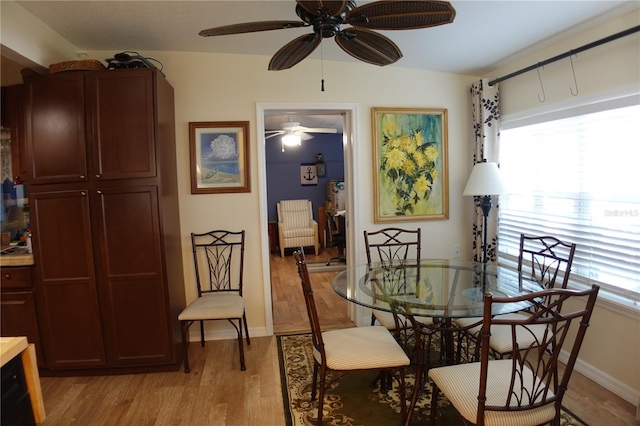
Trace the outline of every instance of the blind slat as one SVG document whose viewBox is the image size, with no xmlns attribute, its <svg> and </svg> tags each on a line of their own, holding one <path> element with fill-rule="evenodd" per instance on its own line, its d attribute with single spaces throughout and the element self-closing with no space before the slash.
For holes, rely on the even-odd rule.
<svg viewBox="0 0 640 426">
<path fill-rule="evenodd" d="M 640 301 L 640 189 L 634 164 L 640 156 L 640 105 L 626 107 L 509 129 L 501 131 L 500 162 L 505 181 L 511 184 L 509 194 L 500 196 L 498 237 L 499 255 L 518 256 L 520 234 L 537 235 L 552 235 L 564 241 L 578 244 L 571 274 L 618 288 Z"/>
</svg>

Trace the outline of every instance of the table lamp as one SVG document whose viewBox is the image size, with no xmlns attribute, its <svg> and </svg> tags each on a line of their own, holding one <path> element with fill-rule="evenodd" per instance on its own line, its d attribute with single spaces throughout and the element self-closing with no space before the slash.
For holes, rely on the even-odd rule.
<svg viewBox="0 0 640 426">
<path fill-rule="evenodd" d="M 506 187 L 502 180 L 499 168 L 496 163 L 488 162 L 485 161 L 474 165 L 463 193 L 464 196 L 481 196 L 482 200 L 481 204 L 484 216 L 483 229 L 483 263 L 487 264 L 487 219 L 492 206 L 491 196 L 505 193 Z"/>
</svg>

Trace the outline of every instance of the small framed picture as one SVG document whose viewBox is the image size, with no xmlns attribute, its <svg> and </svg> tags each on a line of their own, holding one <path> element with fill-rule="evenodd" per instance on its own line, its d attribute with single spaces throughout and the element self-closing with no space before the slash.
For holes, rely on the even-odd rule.
<svg viewBox="0 0 640 426">
<path fill-rule="evenodd" d="M 191 170 L 191 194 L 237 193 L 250 192 L 249 153 L 249 121 L 229 121 L 225 122 L 190 122 L 189 127 Z"/>
</svg>

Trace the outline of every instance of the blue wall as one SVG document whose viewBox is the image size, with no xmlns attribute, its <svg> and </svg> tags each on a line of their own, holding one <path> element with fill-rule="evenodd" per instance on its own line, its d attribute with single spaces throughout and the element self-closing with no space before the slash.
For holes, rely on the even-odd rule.
<svg viewBox="0 0 640 426">
<path fill-rule="evenodd" d="M 343 134 L 327 134 L 315 133 L 313 139 L 303 140 L 301 146 L 285 147 L 285 152 L 282 152 L 281 137 L 274 137 L 266 140 L 265 152 L 266 158 L 268 220 L 277 221 L 277 214 L 276 203 L 281 200 L 292 199 L 306 199 L 311 200 L 313 207 L 314 219 L 318 220 L 318 207 L 325 205 L 326 197 L 326 183 L 332 180 L 344 180 L 344 156 L 342 143 L 343 139 Z M 300 164 L 305 163 L 315 163 L 317 153 L 322 153 L 326 168 L 326 176 L 318 178 L 318 186 L 302 186 L 300 182 Z"/>
</svg>

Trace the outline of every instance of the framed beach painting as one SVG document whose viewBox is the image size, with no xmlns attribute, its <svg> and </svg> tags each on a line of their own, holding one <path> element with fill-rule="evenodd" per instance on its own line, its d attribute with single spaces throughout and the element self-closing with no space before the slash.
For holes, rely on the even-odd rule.
<svg viewBox="0 0 640 426">
<path fill-rule="evenodd" d="M 448 205 L 447 110 L 426 108 L 372 108 L 374 173 L 374 219 L 376 223 L 388 222 L 448 219 Z"/>
<path fill-rule="evenodd" d="M 233 193 L 250 192 L 249 155 L 249 121 L 230 121 L 226 122 L 189 122 L 189 129 L 191 168 L 191 194 Z"/>
</svg>

